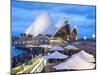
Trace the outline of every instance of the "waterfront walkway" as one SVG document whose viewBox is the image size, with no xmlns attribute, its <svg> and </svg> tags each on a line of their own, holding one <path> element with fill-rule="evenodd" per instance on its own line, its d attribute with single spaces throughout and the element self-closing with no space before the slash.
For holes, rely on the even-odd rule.
<svg viewBox="0 0 100 75">
<path fill-rule="evenodd" d="M 29 61 L 27 62 L 32 62 L 30 64 L 26 65 L 25 63 L 20 66 L 13 68 L 12 73 L 15 74 L 20 74 L 25 73 L 23 74 L 28 73 L 30 73 L 36 65 L 38 65 L 40 61 L 44 59 L 41 55 L 39 56 L 36 57 L 36 58 Z"/>
</svg>

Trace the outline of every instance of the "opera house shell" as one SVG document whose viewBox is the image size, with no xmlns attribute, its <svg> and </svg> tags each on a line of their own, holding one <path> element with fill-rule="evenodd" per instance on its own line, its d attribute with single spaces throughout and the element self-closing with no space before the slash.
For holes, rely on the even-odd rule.
<svg viewBox="0 0 100 75">
<path fill-rule="evenodd" d="M 77 40 L 78 36 L 77 38 L 77 27 L 75 25 L 71 31 L 70 35 L 71 39 Z"/>
<path fill-rule="evenodd" d="M 70 23 L 69 25 L 68 21 L 64 21 L 60 27 L 58 28 L 55 26 L 51 17 L 49 14 L 50 13 L 45 12 L 41 12 L 35 20 L 29 27 L 25 32 L 26 35 L 33 35 L 31 36 L 35 37 L 41 34 L 42 35 L 47 35 L 48 34 L 52 36 L 53 37 L 59 37 L 66 41 L 69 40 L 70 36 L 72 38 L 76 38 L 77 34 L 77 29 L 75 28 L 74 27 L 72 31 L 70 31 Z"/>
<path fill-rule="evenodd" d="M 41 12 L 35 20 L 26 31 L 25 33 L 28 35 L 29 34 L 33 35 L 34 36 L 39 36 L 37 35 L 41 34 L 45 35 L 48 30 L 53 24 L 52 20 L 48 13 L 44 12 Z"/>
</svg>

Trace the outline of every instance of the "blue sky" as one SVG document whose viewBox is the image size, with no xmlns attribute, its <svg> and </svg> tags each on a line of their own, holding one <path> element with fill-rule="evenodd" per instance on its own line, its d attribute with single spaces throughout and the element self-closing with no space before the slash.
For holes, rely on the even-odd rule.
<svg viewBox="0 0 100 75">
<path fill-rule="evenodd" d="M 95 6 L 91 6 L 77 5 L 61 4 L 56 4 L 46 3 L 42 3 L 26 2 L 17 2 L 13 0 L 12 5 L 12 33 L 13 35 L 17 35 L 25 31 L 31 24 L 37 16 L 38 14 L 38 12 L 43 11 L 47 11 L 49 13 L 53 20 L 55 26 L 57 22 L 66 18 L 67 18 L 70 24 L 71 28 L 75 25 L 77 26 L 78 31 L 78 35 L 80 38 L 86 36 L 89 38 L 92 38 L 92 34 L 95 34 L 95 28 L 96 24 L 95 26 L 96 18 L 96 8 Z M 53 25 L 52 28 L 54 27 Z M 59 27 L 58 25 L 57 27 Z"/>
</svg>

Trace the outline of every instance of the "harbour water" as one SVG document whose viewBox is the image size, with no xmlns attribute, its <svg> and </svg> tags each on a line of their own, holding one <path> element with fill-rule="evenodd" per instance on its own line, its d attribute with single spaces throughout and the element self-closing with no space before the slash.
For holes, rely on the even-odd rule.
<svg viewBox="0 0 100 75">
<path fill-rule="evenodd" d="M 16 47 L 12 47 L 12 51 L 11 49 L 12 53 L 12 57 L 17 56 L 25 52 L 19 49 L 14 48 Z"/>
</svg>

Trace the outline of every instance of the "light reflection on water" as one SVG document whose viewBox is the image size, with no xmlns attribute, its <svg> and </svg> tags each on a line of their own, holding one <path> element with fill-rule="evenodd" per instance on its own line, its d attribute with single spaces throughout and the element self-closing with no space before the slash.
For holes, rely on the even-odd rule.
<svg viewBox="0 0 100 75">
<path fill-rule="evenodd" d="M 17 49 L 14 47 L 12 47 L 12 57 L 16 56 L 20 54 L 24 53 L 24 51 Z"/>
</svg>

